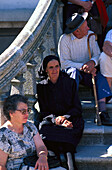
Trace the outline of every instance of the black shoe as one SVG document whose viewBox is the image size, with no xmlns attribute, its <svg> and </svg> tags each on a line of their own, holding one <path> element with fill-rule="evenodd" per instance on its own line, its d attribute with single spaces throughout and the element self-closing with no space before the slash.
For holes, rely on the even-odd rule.
<svg viewBox="0 0 112 170">
<path fill-rule="evenodd" d="M 107 112 L 103 111 L 102 111 L 100 115 L 102 125 L 105 125 L 112 126 L 112 118 L 111 120 Z"/>
</svg>

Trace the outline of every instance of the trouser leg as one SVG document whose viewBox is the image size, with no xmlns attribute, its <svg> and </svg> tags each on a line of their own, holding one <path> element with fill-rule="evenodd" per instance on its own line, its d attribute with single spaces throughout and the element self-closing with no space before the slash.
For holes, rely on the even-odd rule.
<svg viewBox="0 0 112 170">
<path fill-rule="evenodd" d="M 95 77 L 96 86 L 97 96 L 98 100 L 105 98 L 109 97 L 108 98 L 112 96 L 112 94 L 110 88 L 106 79 L 99 71 Z M 80 83 L 91 88 L 93 87 L 92 82 L 92 75 L 90 74 L 85 73 L 80 71 L 81 72 L 79 72 L 81 76 L 81 80 Z"/>
<path fill-rule="evenodd" d="M 68 152 L 66 152 L 65 155 L 66 160 L 67 164 L 67 170 L 78 170 L 76 166 L 75 160 L 75 156 L 74 153 Z"/>
</svg>

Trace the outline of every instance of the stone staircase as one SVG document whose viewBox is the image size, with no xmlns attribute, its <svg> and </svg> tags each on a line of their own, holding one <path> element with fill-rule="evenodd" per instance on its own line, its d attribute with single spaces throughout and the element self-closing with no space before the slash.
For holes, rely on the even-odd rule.
<svg viewBox="0 0 112 170">
<path fill-rule="evenodd" d="M 94 123 L 95 113 L 95 105 L 94 98 L 92 94 L 92 90 L 82 86 L 80 86 L 80 90 L 79 93 L 82 105 L 83 111 L 83 117 L 85 121 L 85 126 L 83 136 L 77 148 L 76 158 L 76 162 L 78 169 L 79 170 L 112 170 L 112 157 L 107 154 L 107 150 L 110 145 L 112 145 L 112 126 L 106 126 L 100 125 L 102 126 L 98 126 Z M 112 116 L 111 112 L 112 106 L 112 104 L 107 104 L 107 110 L 110 116 Z"/>
</svg>

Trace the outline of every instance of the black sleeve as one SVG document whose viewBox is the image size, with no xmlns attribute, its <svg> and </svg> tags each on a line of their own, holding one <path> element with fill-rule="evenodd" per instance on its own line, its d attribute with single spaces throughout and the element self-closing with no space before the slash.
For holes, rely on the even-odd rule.
<svg viewBox="0 0 112 170">
<path fill-rule="evenodd" d="M 47 116 L 49 115 L 49 109 L 48 111 L 47 106 L 44 98 L 45 98 L 46 95 L 47 98 L 47 94 L 45 95 L 44 92 L 45 94 L 44 90 L 43 85 L 39 84 L 37 84 L 37 95 L 38 93 L 37 97 L 37 101 L 39 105 L 39 110 L 40 108 L 39 112 L 38 110 L 40 118 L 42 119 Z"/>
</svg>

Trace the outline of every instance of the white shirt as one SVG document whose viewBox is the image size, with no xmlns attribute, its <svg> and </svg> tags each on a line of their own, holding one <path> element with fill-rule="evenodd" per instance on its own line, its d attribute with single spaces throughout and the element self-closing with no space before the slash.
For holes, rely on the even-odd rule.
<svg viewBox="0 0 112 170">
<path fill-rule="evenodd" d="M 87 36 L 82 37 L 84 38 L 79 39 L 75 37 L 72 33 L 70 34 L 63 34 L 60 38 L 58 45 L 58 53 L 60 58 L 61 64 L 62 69 L 65 69 L 69 67 L 74 67 L 78 69 L 80 69 L 84 63 L 90 60 L 89 58 L 88 48 L 87 43 L 87 38 L 90 33 L 94 33 L 91 31 L 89 31 Z M 94 35 L 90 37 L 89 41 L 91 53 L 92 58 L 91 60 L 94 60 L 96 64 L 97 66 L 98 64 L 100 54 L 100 50 L 98 46 L 97 41 L 95 41 L 95 37 Z"/>
</svg>

